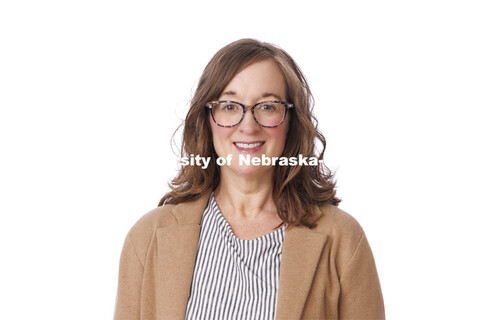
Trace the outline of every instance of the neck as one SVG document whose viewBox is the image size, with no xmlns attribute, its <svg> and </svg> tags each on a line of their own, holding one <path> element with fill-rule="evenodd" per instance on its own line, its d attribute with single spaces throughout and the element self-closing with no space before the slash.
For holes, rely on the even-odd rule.
<svg viewBox="0 0 480 320">
<path fill-rule="evenodd" d="M 248 177 L 235 175 L 230 172 L 222 172 L 219 184 L 215 191 L 215 199 L 223 211 L 230 212 L 236 216 L 249 219 L 249 218 L 256 219 L 260 216 L 269 215 L 277 215 L 276 211 L 276 207 L 272 197 L 273 191 L 273 170 L 270 170 L 263 175 L 257 175 L 254 177 Z"/>
</svg>

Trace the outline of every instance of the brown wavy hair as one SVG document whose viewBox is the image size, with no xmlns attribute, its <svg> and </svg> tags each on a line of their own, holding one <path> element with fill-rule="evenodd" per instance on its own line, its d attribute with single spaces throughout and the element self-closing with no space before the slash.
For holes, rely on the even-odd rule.
<svg viewBox="0 0 480 320">
<path fill-rule="evenodd" d="M 306 157 L 317 157 L 322 160 L 327 141 L 318 129 L 318 122 L 313 113 L 314 101 L 307 80 L 291 56 L 277 46 L 252 39 L 242 39 L 229 44 L 218 51 L 205 68 L 200 79 L 185 120 L 181 148 L 181 157 L 188 157 L 193 154 L 211 158 L 208 168 L 202 169 L 197 166 L 183 166 L 175 178 L 169 184 L 171 191 L 164 195 L 158 205 L 173 204 L 191 201 L 216 188 L 220 180 L 220 169 L 216 163 L 217 155 L 214 149 L 208 111 L 205 107 L 207 102 L 218 99 L 229 82 L 243 69 L 255 62 L 266 59 L 273 59 L 283 72 L 287 86 L 287 101 L 294 104 L 294 108 L 290 109 L 289 128 L 282 157 L 296 157 L 300 154 Z M 336 197 L 334 173 L 321 162 L 318 166 L 274 166 L 273 197 L 280 219 L 289 224 L 313 227 L 316 223 L 311 219 L 316 208 L 327 203 L 337 205 L 341 200 Z M 316 142 L 320 142 L 323 147 L 320 152 L 316 147 Z"/>
</svg>

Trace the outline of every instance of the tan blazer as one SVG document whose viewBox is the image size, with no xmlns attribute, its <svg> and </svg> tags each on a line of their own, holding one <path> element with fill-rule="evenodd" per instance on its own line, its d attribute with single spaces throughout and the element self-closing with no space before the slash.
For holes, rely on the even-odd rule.
<svg viewBox="0 0 480 320">
<path fill-rule="evenodd" d="M 281 264 L 276 315 L 276 319 L 385 319 L 384 308 L 381 290 L 373 256 L 361 226 L 349 215 L 333 205 L 326 205 L 317 210 L 318 226 L 312 229 L 301 226 L 291 226 L 285 230 Z M 207 194 L 197 200 L 177 205 L 168 205 L 156 208 L 145 215 L 134 225 L 126 237 L 120 260 L 118 288 L 114 320 L 184 319 L 194 267 L 200 230 L 200 221 L 209 196 Z"/>
</svg>

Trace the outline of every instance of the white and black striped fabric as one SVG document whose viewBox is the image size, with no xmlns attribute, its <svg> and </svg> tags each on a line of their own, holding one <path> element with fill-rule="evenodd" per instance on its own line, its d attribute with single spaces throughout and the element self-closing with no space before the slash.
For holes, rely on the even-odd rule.
<svg viewBox="0 0 480 320">
<path fill-rule="evenodd" d="M 212 193 L 204 212 L 201 223 L 201 229 L 193 277 L 186 313 L 186 319 L 274 319 L 275 315 L 282 249 L 284 236 L 285 225 L 269 234 L 252 240 L 245 240 L 237 238 L 233 233 L 228 223 L 224 218 L 219 209 Z"/>
</svg>

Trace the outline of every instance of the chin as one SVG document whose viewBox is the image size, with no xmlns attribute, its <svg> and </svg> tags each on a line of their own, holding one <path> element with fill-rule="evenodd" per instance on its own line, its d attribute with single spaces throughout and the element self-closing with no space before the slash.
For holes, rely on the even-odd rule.
<svg viewBox="0 0 480 320">
<path fill-rule="evenodd" d="M 273 167 L 261 166 L 247 165 L 243 165 L 241 166 L 237 164 L 235 165 L 228 168 L 228 169 L 234 172 L 236 175 L 247 178 L 252 178 L 269 174 L 269 172 L 273 171 Z"/>
</svg>

